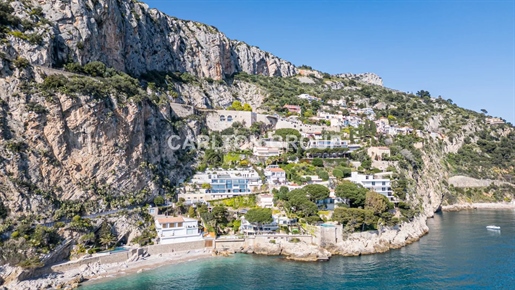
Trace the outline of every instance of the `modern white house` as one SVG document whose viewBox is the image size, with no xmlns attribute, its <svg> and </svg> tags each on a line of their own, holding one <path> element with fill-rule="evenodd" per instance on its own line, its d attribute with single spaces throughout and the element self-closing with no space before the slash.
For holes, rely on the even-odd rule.
<svg viewBox="0 0 515 290">
<path fill-rule="evenodd" d="M 310 140 L 308 145 L 308 149 L 314 149 L 312 148 L 321 149 L 344 148 L 347 148 L 349 144 L 349 141 L 345 140 L 341 140 L 337 138 L 329 140 Z"/>
<path fill-rule="evenodd" d="M 180 216 L 179 217 L 163 216 L 155 216 L 155 223 L 157 234 L 158 244 L 169 244 L 187 242 L 199 241 L 203 240 L 201 233 L 199 231 L 198 224 L 198 220 L 192 218 L 188 218 Z"/>
<path fill-rule="evenodd" d="M 269 147 L 257 147 L 257 146 L 253 148 L 253 155 L 257 157 L 268 157 L 279 156 L 281 153 L 281 149 L 277 148 Z"/>
<path fill-rule="evenodd" d="M 385 196 L 390 200 L 393 201 L 394 198 L 390 179 L 384 177 L 380 175 L 368 175 L 360 174 L 357 172 L 352 172 L 350 177 L 345 179 L 351 181 L 357 184 L 361 184 L 363 187 L 381 194 Z"/>
<path fill-rule="evenodd" d="M 247 235 L 254 235 L 258 233 L 262 233 L 265 234 L 274 232 L 278 230 L 280 226 L 288 226 L 297 224 L 297 219 L 291 219 L 284 216 L 272 215 L 273 221 L 268 224 L 259 225 L 248 222 L 243 216 L 241 219 L 240 231 Z"/>
<path fill-rule="evenodd" d="M 321 100 L 319 98 L 312 96 L 308 94 L 302 94 L 297 97 L 300 99 L 305 99 L 309 101 L 310 102 L 315 100 L 317 101 Z"/>
<path fill-rule="evenodd" d="M 264 173 L 267 179 L 267 183 L 272 185 L 276 185 L 285 184 L 286 182 L 286 174 L 284 170 L 280 168 L 276 165 L 269 165 L 264 171 Z"/>
<path fill-rule="evenodd" d="M 256 198 L 256 203 L 259 207 L 266 208 L 273 208 L 274 205 L 273 200 L 273 195 L 271 194 L 259 194 Z"/>
<path fill-rule="evenodd" d="M 257 190 L 262 186 L 261 176 L 252 168 L 241 168 L 228 170 L 220 169 L 210 169 L 205 172 L 201 172 L 194 175 L 192 179 L 184 188 L 180 189 L 179 198 L 184 198 L 187 204 L 202 202 L 219 199 L 251 194 Z"/>
</svg>

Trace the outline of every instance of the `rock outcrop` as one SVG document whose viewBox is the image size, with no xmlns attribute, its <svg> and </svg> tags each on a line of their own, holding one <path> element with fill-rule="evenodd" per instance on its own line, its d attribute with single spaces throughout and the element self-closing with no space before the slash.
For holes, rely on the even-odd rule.
<svg viewBox="0 0 515 290">
<path fill-rule="evenodd" d="M 358 74 L 346 73 L 341 73 L 343 74 L 338 74 L 336 75 L 337 77 L 349 79 L 365 83 L 374 85 L 383 86 L 383 82 L 382 78 L 377 75 L 373 73 L 362 73 Z"/>
<path fill-rule="evenodd" d="M 263 255 L 271 255 L 276 256 L 280 255 L 284 256 L 288 259 L 298 261 L 323 261 L 327 260 L 331 257 L 331 253 L 315 244 L 311 244 L 305 241 L 300 240 L 296 241 L 291 239 L 283 240 L 278 239 L 271 243 L 270 240 L 257 238 L 255 240 L 251 239 L 247 239 L 247 245 L 243 248 L 235 252 Z"/>
<path fill-rule="evenodd" d="M 416 218 L 411 222 L 404 223 L 392 229 L 386 229 L 375 232 L 368 232 L 349 234 L 345 240 L 334 242 L 328 241 L 324 241 L 322 246 L 334 255 L 355 256 L 386 252 L 392 249 L 397 249 L 419 240 L 423 236 L 428 233 L 429 230 L 426 224 L 426 217 L 422 215 Z"/>
</svg>

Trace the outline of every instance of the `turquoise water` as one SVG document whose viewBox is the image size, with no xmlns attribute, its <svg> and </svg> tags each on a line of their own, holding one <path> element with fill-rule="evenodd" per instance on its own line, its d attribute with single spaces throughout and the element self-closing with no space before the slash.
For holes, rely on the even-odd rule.
<svg viewBox="0 0 515 290">
<path fill-rule="evenodd" d="M 478 288 L 515 289 L 515 210 L 484 210 L 437 214 L 434 219 L 427 220 L 431 232 L 418 242 L 401 249 L 382 254 L 357 257 L 333 257 L 329 262 L 309 263 L 288 261 L 278 257 L 270 257 L 240 254 L 227 258 L 212 258 L 163 267 L 154 270 L 82 287 L 83 290 L 118 289 L 337 289 L 349 288 L 370 289 L 380 288 L 397 289 L 441 289 Z M 485 227 L 490 224 L 501 225 L 501 231 L 488 231 Z"/>
</svg>

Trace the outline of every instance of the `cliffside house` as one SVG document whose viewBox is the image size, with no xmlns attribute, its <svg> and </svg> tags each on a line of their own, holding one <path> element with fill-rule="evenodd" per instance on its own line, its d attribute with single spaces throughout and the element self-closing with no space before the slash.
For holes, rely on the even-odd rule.
<svg viewBox="0 0 515 290">
<path fill-rule="evenodd" d="M 304 99 L 310 101 L 308 102 L 316 101 L 314 100 L 319 101 L 320 101 L 320 99 L 314 96 L 312 96 L 308 94 L 302 94 L 297 97 L 300 99 Z"/>
<path fill-rule="evenodd" d="M 157 239 L 159 244 L 168 244 L 177 243 L 198 241 L 203 240 L 201 233 L 199 231 L 198 225 L 199 221 L 192 218 L 188 218 L 180 216 L 176 217 L 166 216 L 155 216 L 155 225 L 157 233 Z"/>
<path fill-rule="evenodd" d="M 291 226 L 297 224 L 297 219 L 291 219 L 287 217 L 277 215 L 273 215 L 273 221 L 268 224 L 263 224 L 259 225 L 255 223 L 251 223 L 246 220 L 244 216 L 241 219 L 240 231 L 246 235 L 255 235 L 259 233 L 262 234 L 269 234 L 277 231 L 280 226 Z"/>
<path fill-rule="evenodd" d="M 219 169 L 211 169 L 204 172 L 200 172 L 194 175 L 190 182 L 180 189 L 179 198 L 184 198 L 187 204 L 202 202 L 219 199 L 251 194 L 262 186 L 262 182 L 258 173 L 253 168 L 242 168 L 229 170 Z"/>
<path fill-rule="evenodd" d="M 284 105 L 283 108 L 285 108 L 291 113 L 301 114 L 301 107 L 296 105 Z"/>
<path fill-rule="evenodd" d="M 275 185 L 285 184 L 286 182 L 286 175 L 285 171 L 278 166 L 276 165 L 269 165 L 264 171 L 264 175 L 266 176 L 268 184 Z"/>
<path fill-rule="evenodd" d="M 267 147 L 257 147 L 257 146 L 253 148 L 253 155 L 257 157 L 266 157 L 279 156 L 281 153 L 281 149 L 277 148 Z"/>
<path fill-rule="evenodd" d="M 367 149 L 367 154 L 372 158 L 370 159 L 380 161 L 384 158 L 382 157 L 389 157 L 390 155 L 390 149 L 387 147 L 371 147 Z"/>
<path fill-rule="evenodd" d="M 357 172 L 352 172 L 350 177 L 345 179 L 351 181 L 357 184 L 361 184 L 361 185 L 369 190 L 374 191 L 383 195 L 387 197 L 390 201 L 394 201 L 393 191 L 392 191 L 390 179 L 384 177 L 385 175 L 392 174 L 390 173 L 379 174 L 369 175 L 360 174 Z"/>
<path fill-rule="evenodd" d="M 266 208 L 273 208 L 274 205 L 273 200 L 273 195 L 271 194 L 259 194 L 256 198 L 256 202 L 259 207 Z"/>
</svg>

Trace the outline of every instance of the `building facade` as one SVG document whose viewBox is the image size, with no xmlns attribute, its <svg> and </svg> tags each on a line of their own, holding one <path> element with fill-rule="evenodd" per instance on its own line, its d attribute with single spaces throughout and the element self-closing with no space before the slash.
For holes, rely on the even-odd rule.
<svg viewBox="0 0 515 290">
<path fill-rule="evenodd" d="M 387 197 L 390 201 L 394 200 L 393 192 L 391 187 L 391 183 L 390 179 L 386 178 L 379 175 L 368 175 L 360 174 L 357 172 L 352 172 L 350 177 L 345 179 L 352 181 L 357 184 L 361 184 L 361 185 L 369 190 L 374 191 L 383 195 Z"/>
<path fill-rule="evenodd" d="M 251 194 L 260 188 L 263 184 L 259 175 L 253 168 L 243 168 L 241 169 L 230 170 L 218 169 L 212 169 L 194 175 L 191 181 L 182 189 L 178 196 L 184 198 L 188 204 L 219 199 Z"/>
<path fill-rule="evenodd" d="M 276 165 L 269 165 L 264 171 L 264 173 L 267 179 L 267 183 L 276 185 L 285 184 L 286 182 L 286 174 L 284 170 L 280 168 Z"/>
<path fill-rule="evenodd" d="M 203 240 L 201 233 L 199 231 L 198 224 L 198 220 L 181 216 L 177 217 L 163 216 L 155 216 L 155 223 L 157 234 L 158 244 L 168 244 L 188 242 L 199 241 Z"/>
</svg>

